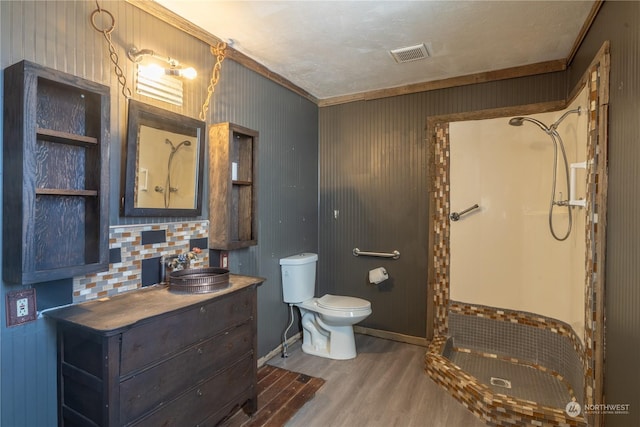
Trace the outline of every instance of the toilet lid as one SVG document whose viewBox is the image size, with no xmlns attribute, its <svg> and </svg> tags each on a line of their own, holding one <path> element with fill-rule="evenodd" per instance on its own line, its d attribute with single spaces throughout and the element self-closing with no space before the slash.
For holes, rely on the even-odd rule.
<svg viewBox="0 0 640 427">
<path fill-rule="evenodd" d="M 318 306 L 329 309 L 348 310 L 368 309 L 371 305 L 369 301 L 355 297 L 341 296 L 327 294 L 317 300 Z"/>
</svg>

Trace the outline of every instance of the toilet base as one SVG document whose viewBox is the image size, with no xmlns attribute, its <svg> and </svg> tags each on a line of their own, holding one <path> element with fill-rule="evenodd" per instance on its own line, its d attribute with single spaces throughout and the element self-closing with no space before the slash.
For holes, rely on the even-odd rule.
<svg viewBox="0 0 640 427">
<path fill-rule="evenodd" d="M 305 346 L 303 343 L 302 347 L 302 351 L 307 354 L 320 357 L 328 358 L 336 360 L 346 360 L 355 358 L 358 355 L 354 352 L 353 354 L 335 354 L 333 355 L 325 349 L 324 351 L 320 350 L 315 350 L 312 345 Z"/>
<path fill-rule="evenodd" d="M 305 353 L 316 356 L 339 360 L 353 359 L 357 356 L 354 333 L 352 325 L 342 326 L 336 326 L 328 325 L 321 320 L 318 316 L 311 312 L 306 312 L 303 316 L 302 322 L 303 330 L 303 340 L 302 349 Z"/>
</svg>

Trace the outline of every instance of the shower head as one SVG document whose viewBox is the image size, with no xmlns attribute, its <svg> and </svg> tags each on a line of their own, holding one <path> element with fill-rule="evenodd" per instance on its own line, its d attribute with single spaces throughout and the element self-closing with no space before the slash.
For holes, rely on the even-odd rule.
<svg viewBox="0 0 640 427">
<path fill-rule="evenodd" d="M 552 129 L 548 128 L 545 124 L 536 119 L 535 119 L 528 117 L 515 117 L 509 120 L 509 125 L 516 126 L 520 126 L 526 121 L 533 123 L 540 127 L 543 131 L 549 134 L 552 132 Z"/>
<path fill-rule="evenodd" d="M 525 120 L 535 124 L 548 134 L 551 134 L 555 132 L 558 125 L 569 115 L 573 113 L 581 114 L 581 107 L 575 108 L 577 109 L 567 111 L 555 122 L 551 125 L 547 127 L 544 123 L 536 119 L 528 117 L 514 117 L 509 120 L 509 125 L 516 126 L 521 126 Z"/>
</svg>

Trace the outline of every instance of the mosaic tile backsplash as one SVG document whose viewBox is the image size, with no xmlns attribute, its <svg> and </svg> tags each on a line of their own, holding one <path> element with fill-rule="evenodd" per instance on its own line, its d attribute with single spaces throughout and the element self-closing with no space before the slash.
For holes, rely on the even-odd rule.
<svg viewBox="0 0 640 427">
<path fill-rule="evenodd" d="M 187 252 L 195 246 L 203 250 L 198 259 L 192 262 L 192 267 L 209 266 L 208 244 L 209 220 L 204 220 L 170 223 L 112 226 L 109 231 L 110 262 L 108 271 L 75 277 L 73 281 L 73 304 L 99 298 L 110 296 L 160 282 L 160 257 L 170 255 L 176 255 Z"/>
</svg>

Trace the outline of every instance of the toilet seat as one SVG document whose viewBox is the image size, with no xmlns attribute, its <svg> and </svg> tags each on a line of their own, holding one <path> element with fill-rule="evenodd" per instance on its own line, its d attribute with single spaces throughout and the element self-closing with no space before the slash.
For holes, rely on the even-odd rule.
<svg viewBox="0 0 640 427">
<path fill-rule="evenodd" d="M 340 311 L 367 310 L 371 308 L 371 303 L 368 301 L 360 298 L 344 296 L 339 296 L 327 294 L 316 300 L 318 306 L 326 309 Z"/>
</svg>

